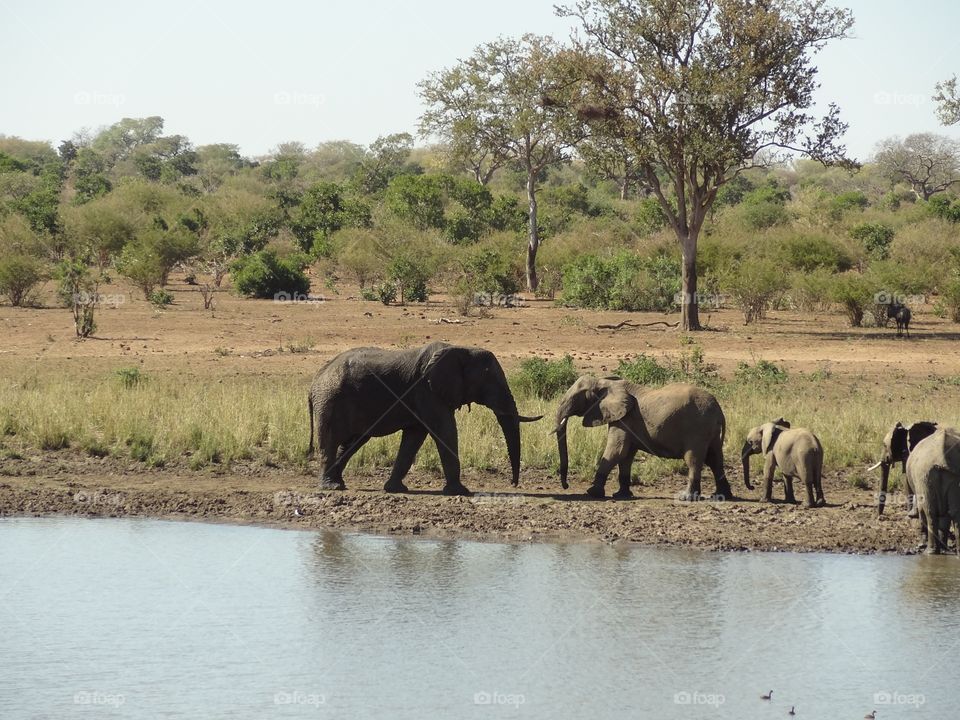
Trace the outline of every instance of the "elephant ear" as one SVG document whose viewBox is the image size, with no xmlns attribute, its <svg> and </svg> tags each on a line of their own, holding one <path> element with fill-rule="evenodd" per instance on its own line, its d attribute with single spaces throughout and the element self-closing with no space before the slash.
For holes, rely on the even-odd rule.
<svg viewBox="0 0 960 720">
<path fill-rule="evenodd" d="M 909 449 L 908 442 L 908 430 L 899 421 L 891 431 L 889 444 L 890 456 L 893 460 L 905 459 Z"/>
<path fill-rule="evenodd" d="M 465 384 L 464 377 L 466 365 L 465 361 L 466 349 L 453 346 L 443 346 L 433 352 L 423 370 L 423 376 L 434 395 L 439 398 L 443 405 L 455 410 L 463 405 L 465 401 Z"/>
<path fill-rule="evenodd" d="M 761 445 L 761 451 L 765 456 L 773 447 L 780 434 L 784 428 L 774 423 L 768 423 L 762 426 Z"/>
<path fill-rule="evenodd" d="M 789 429 L 791 428 L 791 424 L 783 418 L 781 417 L 774 421 L 773 422 L 774 425 Z"/>
<path fill-rule="evenodd" d="M 593 427 L 618 421 L 622 419 L 637 406 L 634 398 L 626 389 L 622 383 L 616 383 L 599 392 L 599 400 L 593 403 L 584 414 L 583 425 L 587 427 Z"/>
<path fill-rule="evenodd" d="M 911 452 L 920 441 L 933 434 L 937 429 L 937 424 L 929 421 L 921 421 L 912 424 L 907 430 L 906 446 Z"/>
</svg>

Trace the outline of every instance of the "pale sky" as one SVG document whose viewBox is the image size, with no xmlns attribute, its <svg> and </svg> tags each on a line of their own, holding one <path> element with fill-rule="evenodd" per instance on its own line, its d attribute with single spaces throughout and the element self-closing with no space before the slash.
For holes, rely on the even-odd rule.
<svg viewBox="0 0 960 720">
<path fill-rule="evenodd" d="M 247 155 L 261 155 L 281 141 L 298 140 L 311 147 L 325 140 L 346 139 L 366 145 L 381 134 L 414 130 L 421 108 L 415 85 L 431 71 L 450 66 L 483 41 L 530 32 L 568 37 L 570 23 L 553 15 L 553 0 L 410 0 L 406 2 L 379 0 L 247 3 L 212 0 L 120 1 L 0 0 L 3 70 L 0 74 L 0 134 L 58 142 L 82 127 L 96 128 L 126 117 L 163 116 L 166 134 L 186 134 L 194 143 L 233 142 Z M 847 0 L 857 20 L 853 39 L 833 43 L 820 56 L 821 102 L 837 101 L 851 127 L 845 139 L 853 155 L 865 160 L 879 139 L 926 130 L 960 138 L 960 127 L 945 129 L 937 124 L 931 99 L 935 83 L 960 71 L 960 0 Z"/>
</svg>

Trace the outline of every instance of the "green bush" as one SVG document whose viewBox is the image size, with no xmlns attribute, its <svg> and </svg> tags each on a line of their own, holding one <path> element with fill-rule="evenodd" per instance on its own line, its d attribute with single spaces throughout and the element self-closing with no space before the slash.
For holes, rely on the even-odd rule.
<svg viewBox="0 0 960 720">
<path fill-rule="evenodd" d="M 735 378 L 737 382 L 748 384 L 777 384 L 785 382 L 788 378 L 787 372 L 773 363 L 762 359 L 757 361 L 753 366 L 744 361 L 740 361 L 737 366 L 735 372 Z"/>
<path fill-rule="evenodd" d="M 174 299 L 172 294 L 162 288 L 158 288 L 151 292 L 147 299 L 156 309 L 162 309 L 172 304 Z"/>
<path fill-rule="evenodd" d="M 304 260 L 299 255 L 281 259 L 275 251 L 268 248 L 236 261 L 233 267 L 233 285 L 237 292 L 247 297 L 260 298 L 276 298 L 285 294 L 289 296 L 307 294 L 310 288 L 310 281 L 303 272 Z"/>
<path fill-rule="evenodd" d="M 403 304 L 408 301 L 417 302 L 425 302 L 428 298 L 429 292 L 427 286 L 429 275 L 424 264 L 413 258 L 403 255 L 393 258 L 388 268 L 388 275 L 389 279 L 399 292 L 400 303 Z"/>
<path fill-rule="evenodd" d="M 787 223 L 789 218 L 785 205 L 789 197 L 789 191 L 772 185 L 765 185 L 745 193 L 741 203 L 741 209 L 743 220 L 749 228 L 756 230 L 764 229 Z"/>
<path fill-rule="evenodd" d="M 13 306 L 23 306 L 32 303 L 34 292 L 39 284 L 45 279 L 44 265 L 37 259 L 28 255 L 14 254 L 0 258 L 0 295 L 4 295 Z"/>
<path fill-rule="evenodd" d="M 116 375 L 122 387 L 129 389 L 139 386 L 146 381 L 146 376 L 140 371 L 139 367 L 132 366 L 130 367 L 120 368 L 116 371 Z"/>
<path fill-rule="evenodd" d="M 858 273 L 849 272 L 835 277 L 831 289 L 831 299 L 840 305 L 846 314 L 852 327 L 861 327 L 865 312 L 869 311 L 876 304 L 875 299 L 876 289 L 868 278 Z"/>
<path fill-rule="evenodd" d="M 561 360 L 551 361 L 536 357 L 525 360 L 521 363 L 518 371 L 511 379 L 511 384 L 517 393 L 523 396 L 532 397 L 545 400 L 550 400 L 564 393 L 578 378 L 578 373 L 573 364 L 572 357 L 568 355 Z"/>
<path fill-rule="evenodd" d="M 960 323 L 960 277 L 955 277 L 946 282 L 941 293 L 941 300 L 946 310 L 948 311 L 953 322 Z"/>
<path fill-rule="evenodd" d="M 680 288 L 680 268 L 678 259 L 658 254 L 644 259 L 630 252 L 622 252 L 609 258 L 603 258 L 593 255 L 580 256 L 563 268 L 563 301 L 573 306 L 628 311 L 665 310 L 671 307 Z"/>
<path fill-rule="evenodd" d="M 376 287 L 373 291 L 373 299 L 379 300 L 383 305 L 388 305 L 395 301 L 397 297 L 397 287 L 392 282 L 386 281 Z"/>
<path fill-rule="evenodd" d="M 852 261 L 848 254 L 833 242 L 825 237 L 800 235 L 785 240 L 779 247 L 779 254 L 784 264 L 792 269 L 808 272 L 823 268 L 836 272 L 849 270 L 852 266 Z"/>
<path fill-rule="evenodd" d="M 821 268 L 812 272 L 798 272 L 793 274 L 790 284 L 790 296 L 797 309 L 805 312 L 826 310 L 832 301 L 832 290 L 834 279 L 834 274 L 827 270 Z"/>
<path fill-rule="evenodd" d="M 732 296 L 735 303 L 743 313 L 745 325 L 763 318 L 772 301 L 786 289 L 786 278 L 778 263 L 764 258 L 745 258 L 738 263 L 728 268 L 721 278 L 721 285 L 724 291 Z"/>
<path fill-rule="evenodd" d="M 882 223 L 861 223 L 850 229 L 850 236 L 854 239 L 860 241 L 864 246 L 870 256 L 875 259 L 882 260 L 889 258 L 890 248 L 895 235 L 894 229 Z"/>
<path fill-rule="evenodd" d="M 656 359 L 645 354 L 641 354 L 631 361 L 621 360 L 614 374 L 631 382 L 644 385 L 662 385 L 671 382 L 675 379 L 675 371 L 670 367 L 660 364 Z"/>
<path fill-rule="evenodd" d="M 828 206 L 830 217 L 835 220 L 840 220 L 847 211 L 854 210 L 862 210 L 866 208 L 869 203 L 865 194 L 860 191 L 850 191 L 836 195 L 830 199 Z"/>
</svg>

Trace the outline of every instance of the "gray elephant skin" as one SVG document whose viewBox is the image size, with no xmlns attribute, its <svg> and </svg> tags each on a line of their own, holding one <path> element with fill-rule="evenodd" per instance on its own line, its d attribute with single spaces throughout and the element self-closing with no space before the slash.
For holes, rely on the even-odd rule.
<svg viewBox="0 0 960 720">
<path fill-rule="evenodd" d="M 906 473 L 908 481 L 915 492 L 920 521 L 922 542 L 926 544 L 926 553 L 938 554 L 947 549 L 951 523 L 960 533 L 960 432 L 952 428 L 940 428 L 915 446 L 906 462 Z M 960 542 L 958 542 L 958 554 L 960 554 Z"/>
<path fill-rule="evenodd" d="M 320 466 L 321 489 L 345 489 L 342 473 L 351 456 L 371 438 L 402 432 L 400 446 L 391 474 L 383 489 L 389 492 L 407 492 L 403 481 L 427 435 L 432 438 L 438 449 L 445 481 L 442 493 L 450 495 L 470 495 L 469 490 L 462 484 L 455 410 L 466 404 L 474 403 L 488 407 L 495 413 L 506 443 L 514 487 L 518 484 L 520 464 L 520 422 L 539 419 L 520 416 L 502 368 L 494 355 L 487 350 L 456 346 L 435 342 L 422 347 L 395 351 L 369 347 L 348 350 L 334 357 L 316 374 L 309 392 L 308 401 L 311 423 L 310 454 L 317 447 Z"/>
<path fill-rule="evenodd" d="M 791 428 L 790 423 L 782 418 L 753 428 L 748 431 L 741 453 L 744 483 L 748 489 L 753 489 L 750 480 L 750 455 L 761 454 L 764 459 L 764 486 L 762 499 L 765 503 L 772 501 L 772 488 L 775 471 L 779 468 L 784 479 L 785 502 L 796 503 L 793 487 L 793 480 L 801 481 L 806 489 L 805 507 L 824 506 L 825 502 L 822 486 L 823 448 L 818 438 L 807 428 Z"/>
<path fill-rule="evenodd" d="M 701 473 L 705 465 L 711 469 L 716 483 L 715 499 L 734 499 L 725 474 L 722 451 L 725 429 L 725 418 L 717 399 L 707 391 L 687 384 L 672 384 L 654 390 L 618 378 L 582 376 L 568 390 L 559 403 L 556 415 L 556 428 L 560 465 L 559 472 L 562 486 L 567 489 L 568 459 L 566 428 L 569 416 L 582 416 L 584 426 L 592 427 L 604 424 L 608 426 L 606 446 L 587 495 L 602 499 L 607 478 L 614 466 L 619 469 L 619 488 L 614 498 L 631 498 L 630 484 L 631 468 L 636 454 L 642 451 L 658 457 L 684 460 L 688 468 L 688 487 L 681 499 L 696 500 L 701 498 Z"/>
<path fill-rule="evenodd" d="M 872 470 L 879 466 L 881 470 L 881 486 L 878 501 L 878 515 L 882 515 L 885 507 L 889 482 L 890 468 L 899 462 L 902 472 L 906 474 L 906 463 L 913 449 L 923 440 L 936 432 L 938 426 L 936 422 L 926 421 L 919 421 L 905 427 L 901 422 L 897 422 L 884 437 L 880 461 L 867 470 Z M 914 491 L 907 477 L 906 495 L 908 512 L 910 517 L 917 517 L 918 512 L 914 500 Z"/>
</svg>

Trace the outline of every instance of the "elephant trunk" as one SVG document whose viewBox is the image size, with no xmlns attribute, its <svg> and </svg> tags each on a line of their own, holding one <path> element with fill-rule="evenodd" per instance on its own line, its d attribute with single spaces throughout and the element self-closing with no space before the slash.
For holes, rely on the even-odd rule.
<svg viewBox="0 0 960 720">
<path fill-rule="evenodd" d="M 881 462 L 881 476 L 880 491 L 878 499 L 878 516 L 882 515 L 884 510 L 888 485 L 891 464 L 887 462 Z"/>
<path fill-rule="evenodd" d="M 497 414 L 496 417 L 505 438 L 511 469 L 512 477 L 511 484 L 516 487 L 519 483 L 520 463 L 520 419 L 516 413 L 511 414 Z"/>
<path fill-rule="evenodd" d="M 572 415 L 577 414 L 574 405 L 574 397 L 569 394 L 561 400 L 556 413 L 556 421 L 555 432 L 557 437 L 559 460 L 559 477 L 563 490 L 568 488 L 568 466 L 567 420 Z"/>
<path fill-rule="evenodd" d="M 750 481 L 750 456 L 752 453 L 752 448 L 749 443 L 745 443 L 741 452 L 743 472 L 743 480 L 745 485 L 748 490 L 754 490 L 753 486 Z"/>
<path fill-rule="evenodd" d="M 563 419 L 558 425 L 555 432 L 557 436 L 559 460 L 559 475 L 562 488 L 567 490 L 568 486 L 568 451 L 566 429 L 566 419 Z"/>
</svg>

